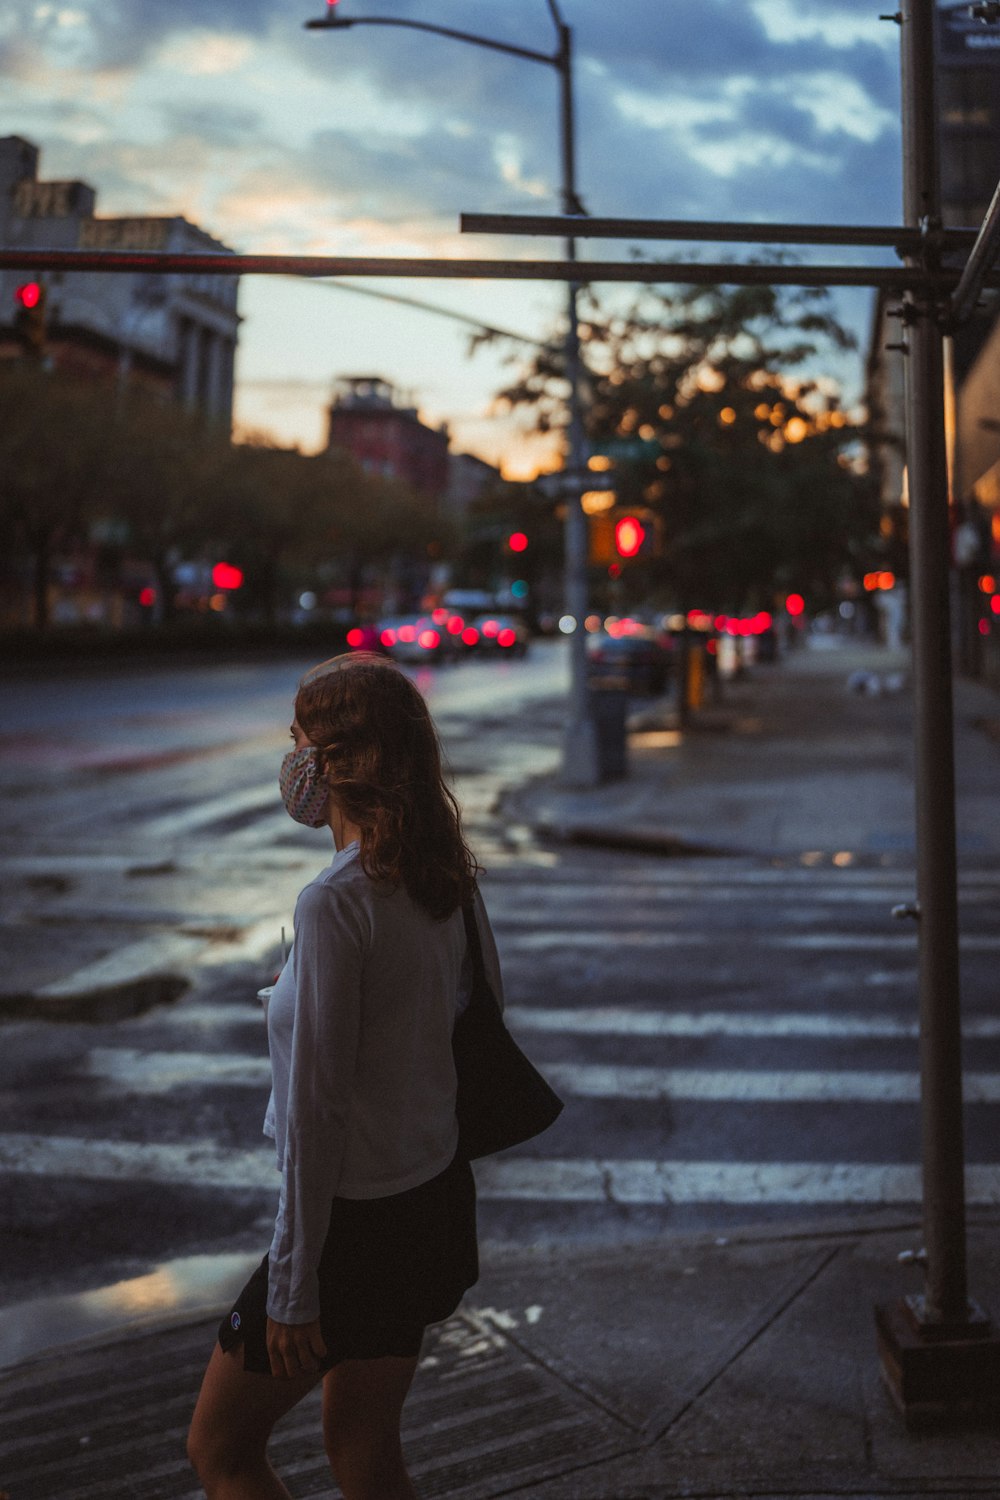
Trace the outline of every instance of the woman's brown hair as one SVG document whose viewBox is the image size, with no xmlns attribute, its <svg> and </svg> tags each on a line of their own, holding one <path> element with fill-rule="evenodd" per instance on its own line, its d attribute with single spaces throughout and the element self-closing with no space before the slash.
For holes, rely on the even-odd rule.
<svg viewBox="0 0 1000 1500">
<path fill-rule="evenodd" d="M 443 919 L 472 898 L 479 866 L 464 840 L 458 804 L 444 781 L 438 738 L 425 701 L 411 681 L 389 660 L 369 653 L 351 653 L 320 664 L 301 679 L 295 702 L 295 720 L 321 753 L 321 762 L 332 794 L 348 820 L 361 830 L 360 859 L 367 874 L 377 881 L 404 886 L 410 896 L 436 918 Z"/>
</svg>

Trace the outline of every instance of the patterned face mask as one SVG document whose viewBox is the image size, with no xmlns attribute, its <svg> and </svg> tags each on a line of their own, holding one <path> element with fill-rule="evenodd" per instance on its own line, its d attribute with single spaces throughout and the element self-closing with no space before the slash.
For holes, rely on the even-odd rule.
<svg viewBox="0 0 1000 1500">
<path fill-rule="evenodd" d="M 328 787 L 321 773 L 317 749 L 312 745 L 290 750 L 283 758 L 279 774 L 279 786 L 284 807 L 294 820 L 313 829 L 322 826 L 327 820 Z"/>
</svg>

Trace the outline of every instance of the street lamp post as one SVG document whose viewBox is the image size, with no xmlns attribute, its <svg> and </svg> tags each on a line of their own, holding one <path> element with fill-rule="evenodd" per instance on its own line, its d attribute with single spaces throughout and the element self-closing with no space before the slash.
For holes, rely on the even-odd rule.
<svg viewBox="0 0 1000 1500">
<path fill-rule="evenodd" d="M 567 284 L 566 329 L 564 348 L 565 372 L 569 387 L 568 419 L 564 457 L 566 475 L 565 568 L 564 594 L 570 647 L 570 696 L 563 752 L 563 780 L 567 785 L 592 786 L 599 780 L 596 732 L 588 698 L 585 621 L 587 610 L 587 528 L 581 498 L 585 486 L 587 445 L 583 412 L 577 304 L 578 283 Z M 359 25 L 399 27 L 438 35 L 550 66 L 557 71 L 560 81 L 561 200 L 563 214 L 576 217 L 584 213 L 576 188 L 572 56 L 572 31 L 562 17 L 557 0 L 546 0 L 557 34 L 557 51 L 548 53 L 428 22 L 393 16 L 340 16 L 332 14 L 305 23 L 306 29 L 324 30 L 345 29 Z M 575 261 L 575 239 L 566 239 L 566 258 Z"/>
</svg>

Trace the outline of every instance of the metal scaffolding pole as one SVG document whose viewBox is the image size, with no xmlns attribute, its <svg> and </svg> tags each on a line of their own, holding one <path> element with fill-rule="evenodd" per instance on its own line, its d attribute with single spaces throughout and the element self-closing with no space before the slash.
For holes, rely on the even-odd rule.
<svg viewBox="0 0 1000 1500">
<path fill-rule="evenodd" d="M 904 226 L 873 226 L 674 220 L 588 216 L 586 223 L 573 230 L 580 237 L 607 239 L 644 239 L 725 243 L 844 245 L 893 248 L 902 254 L 921 248 L 921 232 Z M 569 226 L 564 217 L 549 215 L 506 214 L 467 212 L 460 215 L 461 232 L 507 235 L 554 236 L 566 233 Z M 942 230 L 942 240 L 947 249 L 968 249 L 977 237 L 972 229 L 950 228 Z"/>
<path fill-rule="evenodd" d="M 998 182 L 984 220 L 952 298 L 951 309 L 951 321 L 953 325 L 966 321 L 974 312 L 988 273 L 994 268 L 1000 251 L 1000 182 Z"/>
<path fill-rule="evenodd" d="M 910 506 L 910 554 L 915 721 L 918 933 L 925 1294 L 876 1308 L 880 1356 L 889 1388 L 909 1420 L 997 1403 L 1000 1342 L 987 1317 L 969 1304 L 967 1286 L 952 678 L 949 606 L 950 536 L 944 416 L 943 326 L 947 306 L 939 289 L 908 293 L 902 311 L 906 333 L 906 444 Z M 924 247 L 907 255 L 909 263 L 936 278 L 940 217 L 933 0 L 902 0 L 901 30 L 904 220 L 923 237 Z"/>
<path fill-rule="evenodd" d="M 938 300 L 931 294 L 907 299 L 906 421 L 910 508 L 912 623 L 915 699 L 917 859 L 920 951 L 920 998 L 924 1179 L 924 1215 L 927 1285 L 922 1317 L 933 1322 L 965 1321 L 967 1308 L 955 805 L 949 590 L 950 554 L 944 412 L 943 337 Z M 932 0 L 907 0 L 903 13 L 902 56 L 904 217 L 908 226 L 930 232 L 941 223 Z M 926 254 L 909 257 L 927 271 Z"/>
<path fill-rule="evenodd" d="M 937 276 L 909 267 L 865 267 L 823 264 L 777 265 L 739 262 L 667 262 L 365 257 L 76 250 L 23 248 L 0 250 L 0 270 L 116 272 L 151 272 L 160 275 L 274 275 L 316 278 L 361 276 L 375 278 L 546 281 L 588 284 L 604 282 L 646 284 L 831 286 L 880 287 L 891 292 L 949 290 L 958 285 L 960 272 L 946 267 Z M 1000 271 L 986 272 L 983 285 L 1000 287 Z"/>
</svg>

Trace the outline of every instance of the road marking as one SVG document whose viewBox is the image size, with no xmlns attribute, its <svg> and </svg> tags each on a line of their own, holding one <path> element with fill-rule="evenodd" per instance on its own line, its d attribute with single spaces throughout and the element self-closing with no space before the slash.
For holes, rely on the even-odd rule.
<svg viewBox="0 0 1000 1500">
<path fill-rule="evenodd" d="M 225 836 L 226 847 L 233 849 L 268 847 L 281 840 L 303 850 L 310 849 L 320 860 L 329 848 L 328 836 L 325 844 L 321 841 L 322 829 L 318 833 L 294 822 L 280 806 L 261 813 L 244 827 L 228 831 Z"/>
<path fill-rule="evenodd" d="M 694 867 L 690 862 L 653 869 L 646 862 L 640 867 L 626 867 L 615 871 L 614 890 L 671 888 L 710 891 L 730 886 L 778 886 L 810 894 L 815 887 L 858 891 L 882 888 L 891 891 L 899 887 L 914 890 L 915 874 L 906 868 L 890 867 L 883 869 L 847 867 L 841 869 L 788 867 L 772 868 L 744 868 L 724 859 L 714 858 L 708 865 Z M 595 884 L 594 876 L 560 871 L 558 875 L 543 880 L 531 879 L 510 882 L 512 888 L 527 898 L 536 893 L 540 899 L 552 893 L 592 890 Z M 990 870 L 962 871 L 958 886 L 996 889 L 1000 884 L 1000 872 Z"/>
<path fill-rule="evenodd" d="M 554 1008 L 510 1004 L 504 1014 L 513 1031 L 632 1037 L 698 1038 L 727 1037 L 912 1040 L 920 1036 L 916 1016 L 890 1014 L 774 1012 L 670 1012 L 658 1010 L 634 1010 L 624 1007 Z M 206 1028 L 262 1024 L 262 1014 L 257 1002 L 237 1003 L 190 1002 L 182 1001 L 135 1024 L 159 1028 L 165 1025 Z M 969 1040 L 1000 1040 L 1000 1017 L 966 1014 L 962 1024 L 963 1036 Z"/>
<path fill-rule="evenodd" d="M 645 931 L 624 926 L 582 930 L 547 926 L 544 931 L 520 931 L 509 925 L 499 913 L 494 926 L 507 947 L 533 953 L 558 948 L 570 955 L 574 949 L 602 949 L 618 963 L 625 948 L 651 950 L 690 947 L 718 946 L 726 934 L 716 929 L 692 931 Z M 739 933 L 746 945 L 755 948 L 811 951 L 912 952 L 917 946 L 917 932 L 904 934 L 864 934 L 827 932 L 776 935 L 767 930 L 758 934 L 744 930 Z M 962 950 L 968 952 L 1000 952 L 1000 935 L 963 935 L 960 940 Z"/>
<path fill-rule="evenodd" d="M 589 1065 L 550 1063 L 544 1069 L 554 1086 L 578 1098 L 707 1101 L 732 1103 L 849 1102 L 887 1104 L 919 1102 L 921 1080 L 916 1072 L 875 1072 L 852 1070 L 719 1070 L 673 1069 L 618 1065 Z M 1000 1075 L 968 1073 L 963 1081 L 965 1103 L 1000 1103 Z"/>
<path fill-rule="evenodd" d="M 179 934 L 166 934 L 122 946 L 112 953 L 36 990 L 35 994 L 42 1002 L 63 1000 L 82 994 L 103 992 L 116 989 L 147 979 L 169 975 L 190 965 L 207 945 L 204 937 Z"/>
<path fill-rule="evenodd" d="M 223 1149 L 209 1139 L 173 1144 L 132 1142 L 13 1133 L 0 1136 L 0 1171 L 41 1176 L 64 1176 L 86 1180 L 120 1180 L 223 1188 L 269 1190 L 276 1186 L 278 1178 L 273 1147 L 260 1147 L 249 1150 Z"/>
<path fill-rule="evenodd" d="M 591 1202 L 648 1205 L 716 1203 L 751 1205 L 837 1204 L 917 1204 L 921 1196 L 921 1168 L 915 1164 L 796 1162 L 749 1162 L 496 1158 L 476 1164 L 479 1195 L 489 1201 Z M 94 1180 L 116 1180 L 277 1193 L 278 1175 L 270 1147 L 252 1150 L 222 1149 L 209 1140 L 184 1144 L 132 1144 L 116 1141 L 10 1134 L 0 1136 L 0 1172 Z M 966 1200 L 973 1206 L 1000 1206 L 1000 1164 L 976 1164 L 966 1167 Z"/>
<path fill-rule="evenodd" d="M 640 1205 L 723 1203 L 734 1205 L 887 1205 L 918 1204 L 921 1200 L 921 1168 L 907 1164 L 705 1162 L 493 1159 L 477 1166 L 477 1182 L 482 1197 L 495 1200 L 557 1202 L 598 1202 Z M 1000 1165 L 974 1165 L 966 1168 L 966 1194 L 969 1205 L 994 1206 L 1000 1203 Z"/>
<path fill-rule="evenodd" d="M 168 1008 L 159 1008 L 132 1022 L 130 1026 L 156 1030 L 165 1026 L 204 1029 L 229 1026 L 263 1025 L 263 1012 L 257 1000 L 242 1003 L 180 1000 Z"/>
<path fill-rule="evenodd" d="M 857 1102 L 884 1104 L 919 1102 L 921 1081 L 915 1071 L 702 1069 L 553 1062 L 544 1066 L 553 1085 L 574 1097 L 631 1100 L 717 1101 L 730 1103 Z M 133 1093 L 165 1093 L 182 1086 L 207 1084 L 267 1088 L 272 1078 L 267 1056 L 197 1051 L 150 1051 L 126 1048 L 92 1048 L 87 1056 L 86 1075 Z M 964 1098 L 968 1104 L 1000 1104 L 1000 1074 L 969 1072 L 964 1077 Z"/>
<path fill-rule="evenodd" d="M 162 934 L 125 945 L 114 952 L 34 991 L 34 997 L 43 1007 L 50 1002 L 55 1010 L 60 1003 L 77 998 L 96 996 L 155 979 L 185 974 L 195 967 L 208 968 L 261 960 L 277 949 L 280 941 L 280 921 L 276 915 L 254 920 L 235 936 L 214 936 L 210 928 L 200 933 L 194 920 L 187 924 L 189 930 Z"/>
<path fill-rule="evenodd" d="M 629 913 L 646 906 L 660 911 L 665 903 L 702 903 L 710 901 L 761 902 L 761 892 L 750 883 L 741 880 L 707 885 L 697 883 L 643 887 L 602 895 L 602 909 L 606 912 L 611 904 L 627 906 Z M 859 904 L 884 906 L 887 913 L 894 903 L 915 900 L 913 882 L 902 880 L 888 886 L 814 886 L 788 890 L 785 895 L 785 905 L 806 907 L 812 902 L 835 905 Z M 551 889 L 539 884 L 536 895 L 519 885 L 511 900 L 502 902 L 503 915 L 537 920 L 541 908 L 584 907 L 592 897 L 592 887 Z M 959 890 L 960 900 L 971 905 L 996 903 L 1000 894 L 995 886 Z"/>
<path fill-rule="evenodd" d="M 508 1005 L 504 1014 L 512 1029 L 544 1032 L 653 1037 L 720 1037 L 916 1039 L 919 1035 L 918 1020 L 902 1016 L 842 1013 L 664 1012 L 611 1007 L 577 1008 L 554 1008 Z M 961 1027 L 967 1039 L 1000 1039 L 1000 1017 L 966 1016 Z"/>
<path fill-rule="evenodd" d="M 125 1091 L 137 1093 L 163 1093 L 184 1085 L 221 1085 L 270 1087 L 271 1067 L 269 1057 L 221 1052 L 183 1052 L 145 1051 L 127 1048 L 93 1048 L 89 1052 L 85 1069 L 87 1076 L 118 1085 Z M 257 1016 L 263 1033 L 263 1013 L 258 1009 Z"/>
<path fill-rule="evenodd" d="M 142 834 L 151 839 L 170 839 L 243 813 L 251 813 L 258 809 L 264 810 L 274 806 L 278 799 L 277 785 L 276 781 L 251 787 L 219 797 L 197 802 L 184 810 L 147 821 L 141 825 Z"/>
</svg>

